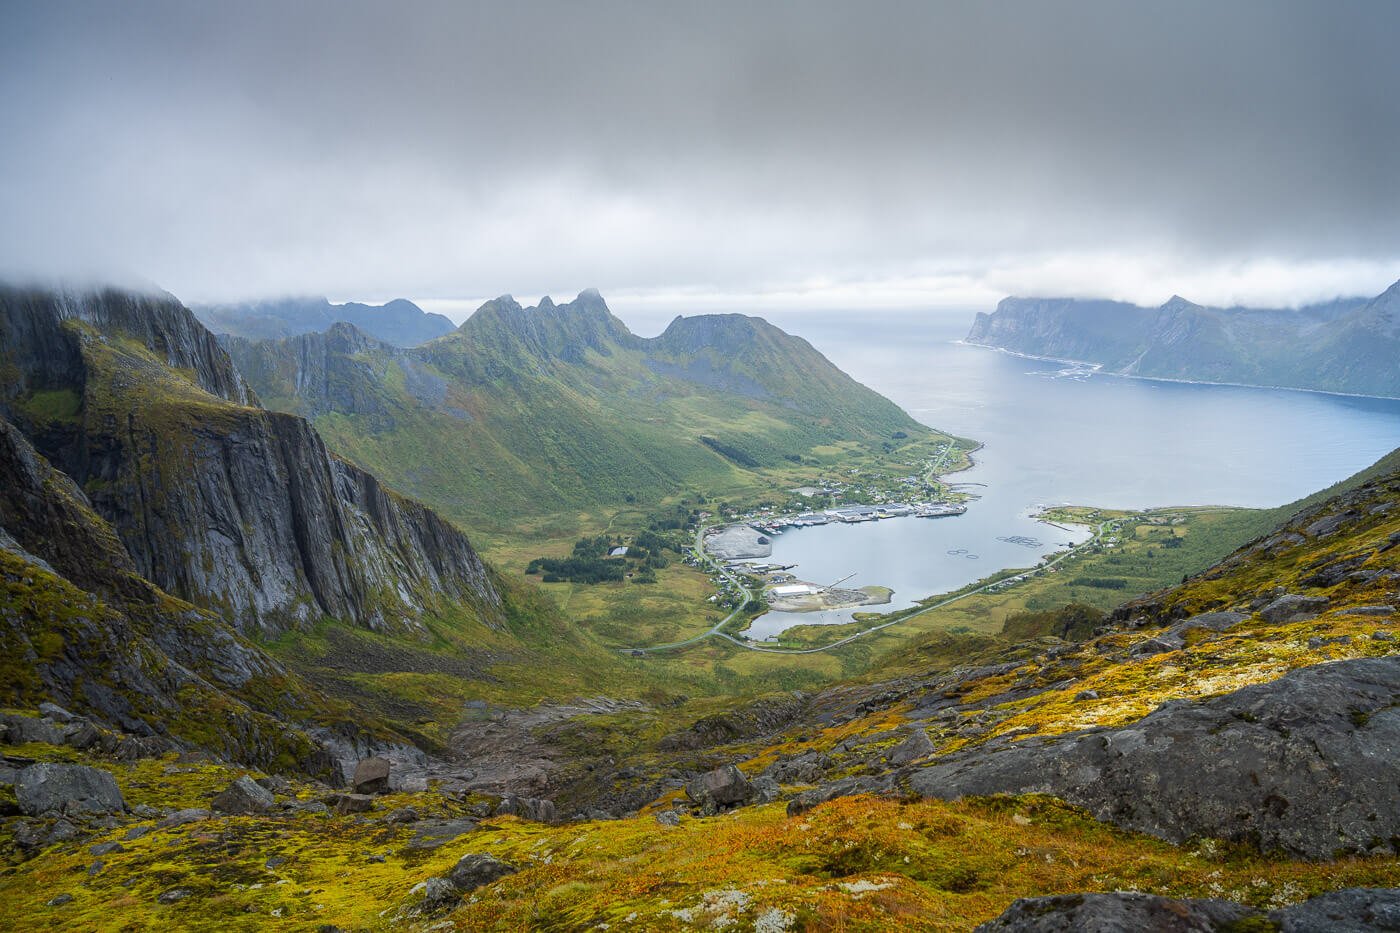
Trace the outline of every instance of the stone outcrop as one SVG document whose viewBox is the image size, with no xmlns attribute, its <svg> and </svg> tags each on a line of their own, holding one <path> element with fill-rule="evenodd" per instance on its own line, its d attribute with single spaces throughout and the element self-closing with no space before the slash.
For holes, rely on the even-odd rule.
<svg viewBox="0 0 1400 933">
<path fill-rule="evenodd" d="M 1012 745 L 953 754 L 912 774 L 909 785 L 917 794 L 945 799 L 1001 793 L 1048 793 L 1089 809 L 1100 819 L 1177 842 L 1199 835 L 1257 844 L 1262 850 L 1315 859 L 1391 848 L 1400 837 L 1400 764 L 1391 752 L 1400 745 L 1400 656 L 1342 661 L 1297 670 L 1279 679 L 1199 702 L 1172 701 L 1130 726 L 1046 739 L 1029 738 Z"/>
<path fill-rule="evenodd" d="M 272 793 L 255 782 L 251 777 L 244 775 L 231 782 L 228 787 L 213 798 L 211 805 L 214 811 L 230 814 L 246 815 L 264 813 L 273 808 L 276 799 Z"/>
<path fill-rule="evenodd" d="M 731 764 L 702 774 L 690 782 L 686 787 L 686 793 L 692 802 L 702 806 L 712 806 L 718 808 L 732 807 L 746 802 L 753 796 L 753 790 L 745 776 L 736 766 Z"/>
<path fill-rule="evenodd" d="M 361 760 L 357 765 L 351 782 L 356 794 L 374 794 L 388 792 L 391 766 L 388 759 L 379 756 Z"/>
<path fill-rule="evenodd" d="M 1373 931 L 1400 930 L 1400 889 L 1346 889 L 1320 895 L 1302 903 L 1268 913 L 1236 902 L 1218 899 L 1175 898 L 1132 892 L 1090 893 L 1018 899 L 1002 915 L 977 927 L 977 933 L 1116 933 L 1129 930 L 1156 933 L 1233 933 L 1245 930 L 1275 930 L 1281 933 L 1369 933 Z"/>
<path fill-rule="evenodd" d="M 56 763 L 39 763 L 20 770 L 15 781 L 15 793 L 21 811 L 29 815 L 56 813 L 68 815 L 120 813 L 125 811 L 126 806 L 115 780 L 109 772 L 100 769 L 77 765 Z"/>
<path fill-rule="evenodd" d="M 516 867 L 488 854 L 471 853 L 461 857 L 448 874 L 448 878 L 460 892 L 465 893 L 519 871 Z"/>
</svg>

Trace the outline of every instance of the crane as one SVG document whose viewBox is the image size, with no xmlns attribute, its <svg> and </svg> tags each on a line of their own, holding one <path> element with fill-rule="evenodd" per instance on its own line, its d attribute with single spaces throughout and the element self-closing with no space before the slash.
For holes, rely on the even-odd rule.
<svg viewBox="0 0 1400 933">
<path fill-rule="evenodd" d="M 829 585 L 821 588 L 821 592 L 828 592 L 847 580 L 848 580 L 858 574 L 853 572 Z"/>
</svg>

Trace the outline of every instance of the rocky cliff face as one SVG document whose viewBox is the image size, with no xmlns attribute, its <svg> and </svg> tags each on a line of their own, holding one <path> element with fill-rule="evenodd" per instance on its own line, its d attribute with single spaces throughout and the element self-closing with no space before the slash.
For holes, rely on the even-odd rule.
<svg viewBox="0 0 1400 933">
<path fill-rule="evenodd" d="M 1400 288 L 1394 287 L 1375 299 L 1344 299 L 1292 309 L 1211 308 L 1175 297 L 1156 309 L 1119 302 L 1053 298 L 1006 298 L 992 314 L 978 313 L 967 338 L 968 342 L 1038 356 L 1095 363 L 1109 372 L 1146 377 L 1268 385 L 1394 396 L 1400 394 L 1400 375 L 1387 363 L 1400 349 L 1400 329 L 1394 309 L 1400 302 Z"/>
<path fill-rule="evenodd" d="M 6 366 L 0 384 L 0 398 L 12 398 L 35 390 L 71 388 L 82 377 L 81 328 L 64 326 L 68 321 L 88 326 L 93 333 L 119 333 L 141 343 L 154 359 L 170 369 L 185 371 L 191 382 L 210 394 L 240 405 L 256 404 L 256 399 L 212 335 L 177 300 L 167 294 L 140 294 L 116 290 L 70 292 L 0 287 L 1 333 L 6 338 L 1 359 Z"/>
<path fill-rule="evenodd" d="M 335 758 L 295 722 L 314 721 L 328 735 L 364 735 L 363 725 L 351 725 L 325 699 L 210 614 L 167 595 L 136 574 L 135 564 L 110 526 L 95 513 L 82 492 L 68 477 L 53 469 L 12 424 L 0 421 L 0 584 L 0 706 L 32 706 L 49 700 L 116 730 L 150 738 L 144 753 L 171 747 L 198 747 L 246 764 L 335 776 Z"/>
<path fill-rule="evenodd" d="M 384 489 L 374 477 L 329 454 L 314 428 L 299 418 L 263 411 L 217 342 L 177 302 L 110 292 L 73 296 L 7 290 L 0 293 L 0 366 L 5 367 L 0 412 L 12 418 L 46 457 L 84 488 L 97 512 L 114 527 L 140 574 L 161 587 L 218 613 L 241 630 L 271 634 L 328 617 L 379 630 L 415 627 L 422 611 L 446 601 L 468 604 L 488 624 L 498 621 L 502 603 L 487 569 L 465 537 L 429 510 Z"/>
</svg>

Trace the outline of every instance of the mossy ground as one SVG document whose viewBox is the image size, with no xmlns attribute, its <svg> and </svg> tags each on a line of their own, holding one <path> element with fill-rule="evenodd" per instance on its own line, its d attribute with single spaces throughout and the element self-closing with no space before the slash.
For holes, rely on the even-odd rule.
<svg viewBox="0 0 1400 933">
<path fill-rule="evenodd" d="M 502 816 L 483 820 L 476 830 L 428 852 L 409 848 L 415 825 L 387 823 L 382 817 L 396 807 L 411 805 L 424 817 L 459 817 L 462 804 L 432 793 L 383 796 L 371 814 L 220 817 L 127 839 L 132 826 L 152 827 L 154 820 L 135 820 L 78 841 L 58 844 L 30 859 L 0 868 L 1 929 L 145 930 L 155 929 L 224 930 L 311 929 L 330 923 L 345 929 L 566 930 L 599 929 L 964 930 L 1001 912 L 1014 898 L 1062 891 L 1137 890 L 1174 895 L 1226 897 L 1272 908 L 1338 887 L 1400 885 L 1400 862 L 1392 858 L 1350 859 L 1321 865 L 1264 858 L 1245 850 L 1206 842 L 1184 848 L 1115 830 L 1047 797 L 1000 798 L 947 803 L 846 797 L 790 818 L 780 803 L 663 827 L 648 813 L 631 819 L 550 826 Z M 240 771 L 168 758 L 127 764 L 99 762 L 114 773 L 129 803 L 160 807 L 198 807 Z M 415 883 L 446 872 L 467 852 L 488 852 L 522 870 L 474 893 L 445 917 L 411 917 Z M 91 845 L 119 841 L 125 850 L 94 857 Z M 159 896 L 180 888 L 190 893 L 174 903 L 162 903 Z M 50 907 L 47 902 L 65 893 L 72 902 Z"/>
<path fill-rule="evenodd" d="M 1400 886 L 1400 860 L 1388 855 L 1319 863 L 1293 861 L 1206 839 L 1179 846 L 1109 827 L 1058 801 L 1033 797 L 932 801 L 862 797 L 842 798 L 790 818 L 781 802 L 663 827 L 653 815 L 674 793 L 629 819 L 546 825 L 505 817 L 484 819 L 476 830 L 426 854 L 407 848 L 414 829 L 382 820 L 385 810 L 411 804 L 424 815 L 461 816 L 470 803 L 433 793 L 386 796 L 373 814 L 218 818 L 125 841 L 93 874 L 90 844 L 125 838 L 127 825 L 5 866 L 0 891 L 9 908 L 0 926 L 90 929 L 297 929 L 328 923 L 347 929 L 563 930 L 720 928 L 775 930 L 965 930 L 999 913 L 1017 897 L 1076 891 L 1136 890 L 1180 896 L 1223 897 L 1270 909 L 1344 886 Z M 1225 693 L 1302 666 L 1339 658 L 1395 653 L 1389 617 L 1353 614 L 1354 607 L 1394 603 L 1400 548 L 1386 544 L 1400 527 L 1400 511 L 1383 507 L 1400 492 L 1387 484 L 1305 517 L 1273 542 L 1263 541 L 1180 587 L 1140 602 L 1134 612 L 1167 620 L 1195 612 L 1242 606 L 1248 617 L 1228 632 L 1193 632 L 1179 650 L 1138 658 L 1127 650 L 1155 628 L 1109 633 L 1076 644 L 1050 638 L 1019 645 L 972 633 L 960 659 L 1020 657 L 1021 663 L 939 689 L 975 707 L 952 733 L 929 732 L 940 755 L 996 736 L 1057 732 L 1133 721 L 1165 701 Z M 708 750 L 755 774 L 782 755 L 818 749 L 841 761 L 842 748 L 869 739 L 866 749 L 892 744 L 913 713 L 913 702 L 894 699 L 831 727 L 798 725 L 781 734 Z M 199 806 L 238 772 L 225 766 L 168 760 L 97 764 L 114 772 L 130 803 L 169 807 Z M 489 852 L 522 870 L 478 891 L 445 917 L 416 917 L 413 884 L 444 872 L 467 852 Z M 663 759 L 654 742 L 673 721 L 668 713 L 599 717 L 572 738 L 651 767 Z M 1251 608 L 1280 588 L 1328 597 L 1325 612 L 1291 621 L 1268 621 Z M 1315 575 L 1340 559 L 1368 574 L 1319 587 Z M 825 701 L 850 705 L 885 688 L 842 687 Z M 1341 509 L 1352 519 L 1338 530 L 1306 532 Z M 24 745 L 15 754 L 80 758 L 72 751 Z M 166 905 L 158 897 L 178 887 L 190 895 Z M 60 907 L 46 904 L 61 893 L 74 898 Z M 698 712 L 698 699 L 673 715 Z M 717 712 L 729 701 L 704 700 Z"/>
</svg>

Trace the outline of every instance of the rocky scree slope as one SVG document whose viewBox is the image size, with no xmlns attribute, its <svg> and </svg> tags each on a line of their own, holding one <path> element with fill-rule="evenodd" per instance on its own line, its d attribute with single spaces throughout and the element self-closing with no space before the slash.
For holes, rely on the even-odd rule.
<svg viewBox="0 0 1400 933">
<path fill-rule="evenodd" d="M 1037 356 L 1099 364 L 1107 372 L 1150 377 L 1287 387 L 1400 397 L 1400 376 L 1392 362 L 1400 349 L 1400 282 L 1373 299 L 1345 299 L 1294 309 L 1212 308 L 1174 297 L 1157 309 L 1120 302 L 1061 298 L 1005 298 L 992 314 L 978 313 L 966 341 Z"/>
<path fill-rule="evenodd" d="M 745 481 L 756 470 L 787 466 L 823 445 L 852 441 L 877 447 L 894 436 L 925 437 L 929 432 L 889 401 L 846 376 L 807 343 L 755 318 L 729 314 L 679 318 L 659 337 L 647 339 L 632 335 L 596 292 L 586 290 L 570 303 L 523 308 L 507 295 L 486 303 L 454 333 L 410 351 L 391 347 L 341 325 L 321 334 L 276 341 L 223 340 L 233 358 L 270 407 L 310 417 L 336 449 L 473 528 L 505 528 L 525 516 L 665 498 L 679 489 L 721 489 Z"/>
<path fill-rule="evenodd" d="M 387 490 L 373 476 L 328 452 L 316 431 L 301 418 L 264 411 L 220 346 L 183 306 L 168 296 L 139 296 L 113 291 L 74 294 L 2 288 L 0 292 L 0 411 L 44 457 L 82 487 L 94 510 L 111 524 L 141 575 L 172 594 L 215 612 L 241 631 L 268 635 L 313 624 L 325 616 L 378 631 L 416 629 L 423 612 L 446 603 L 469 607 L 486 625 L 499 625 L 503 607 L 489 571 L 464 535 L 423 506 Z"/>
</svg>

